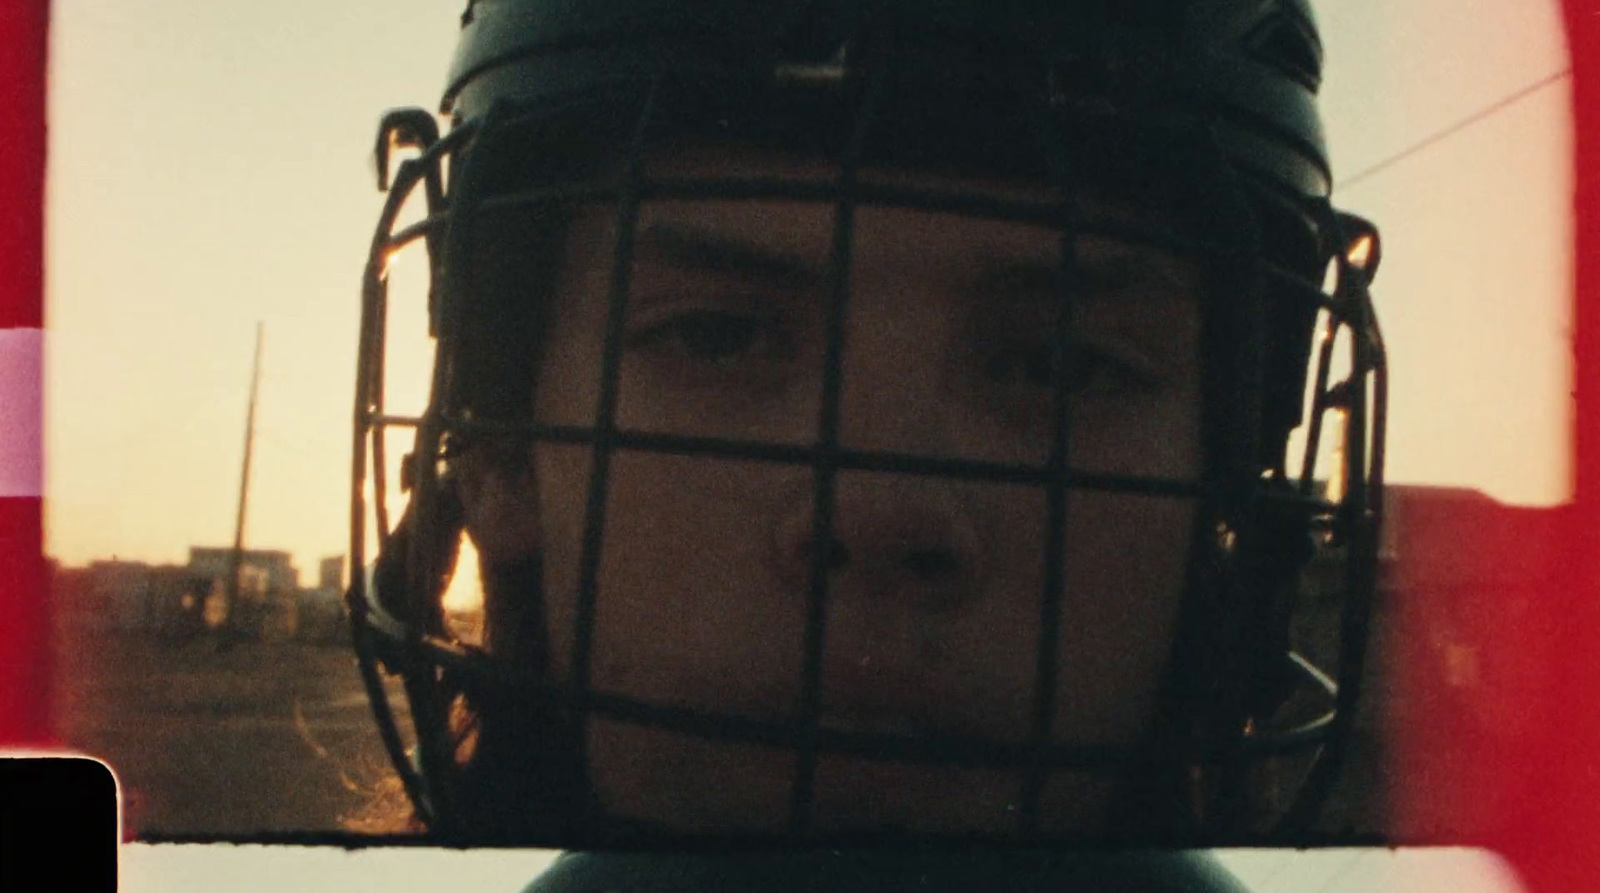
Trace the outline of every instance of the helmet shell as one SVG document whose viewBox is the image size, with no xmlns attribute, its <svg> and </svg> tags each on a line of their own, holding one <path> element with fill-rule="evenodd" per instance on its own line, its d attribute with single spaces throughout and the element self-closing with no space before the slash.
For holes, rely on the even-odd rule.
<svg viewBox="0 0 1600 893">
<path fill-rule="evenodd" d="M 475 119 L 501 100 L 557 108 L 584 94 L 639 85 L 667 64 L 744 83 L 775 80 L 795 66 L 825 62 L 856 33 L 876 31 L 956 40 L 946 47 L 990 45 L 1010 52 L 984 54 L 997 67 L 1022 68 L 1021 77 L 1064 98 L 1134 98 L 1204 116 L 1237 168 L 1287 198 L 1326 200 L 1331 184 L 1326 144 L 1315 101 L 1321 78 L 1322 48 L 1307 0 L 1194 0 L 1180 6 L 1172 0 L 1101 0 L 990 2 L 971 0 L 798 0 L 756 4 L 734 0 L 473 0 L 467 11 L 440 108 L 460 121 Z M 949 90 L 934 95 L 954 113 L 983 112 Z M 959 51 L 924 59 L 930 80 Z"/>
</svg>

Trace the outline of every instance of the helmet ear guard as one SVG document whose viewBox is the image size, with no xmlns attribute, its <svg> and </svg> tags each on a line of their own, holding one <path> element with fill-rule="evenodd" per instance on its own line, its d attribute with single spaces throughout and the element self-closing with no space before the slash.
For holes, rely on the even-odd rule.
<svg viewBox="0 0 1600 893">
<path fill-rule="evenodd" d="M 458 568 L 462 537 L 468 535 L 468 500 L 462 492 L 461 468 L 423 478 L 367 573 L 364 603 L 368 606 L 358 639 L 371 659 L 402 679 L 416 744 L 407 754 L 396 744 L 391 753 L 420 817 L 436 837 L 475 844 L 518 844 L 583 839 L 594 809 L 568 706 L 559 698 L 528 699 L 528 679 L 513 679 L 509 687 L 481 644 L 461 642 L 445 616 L 443 596 Z M 462 570 L 481 575 L 486 597 L 497 590 L 531 602 L 515 613 L 499 612 L 484 615 L 483 643 L 508 636 L 502 626 L 517 626 L 509 635 L 519 643 L 518 662 L 540 680 L 546 672 L 547 639 L 541 602 L 542 566 L 536 554 L 522 561 Z M 368 688 L 375 709 L 398 727 L 383 690 Z M 490 465 L 507 461 L 503 454 L 483 457 Z M 482 440 L 470 451 L 493 450 Z M 486 714 L 494 717 L 490 725 L 479 722 Z"/>
<path fill-rule="evenodd" d="M 1204 513 L 1194 546 L 1198 556 L 1175 652 L 1179 689 L 1170 709 L 1189 714 L 1175 725 L 1176 744 L 1204 757 L 1191 770 L 1186 801 L 1201 825 L 1200 840 L 1294 842 L 1316 833 L 1315 820 L 1337 777 L 1361 675 L 1381 483 L 1385 375 L 1381 340 L 1372 321 L 1367 287 L 1381 254 L 1375 225 L 1324 204 L 1314 217 L 1324 247 L 1317 253 L 1337 270 L 1335 295 L 1327 296 L 1287 282 L 1282 268 L 1267 270 L 1243 259 L 1249 246 L 1239 245 L 1239 260 L 1224 263 L 1236 282 L 1259 279 L 1263 306 L 1221 312 L 1212 343 L 1267 344 L 1267 352 L 1232 354 L 1237 367 L 1207 370 L 1218 377 L 1207 400 L 1225 419 L 1257 419 L 1242 430 L 1212 424 L 1212 454 L 1236 486 Z M 1344 496 L 1331 503 L 1312 490 L 1321 417 L 1330 411 L 1346 415 L 1345 466 L 1334 470 Z M 1316 636 L 1313 615 L 1326 614 L 1327 593 L 1308 587 L 1308 570 L 1319 555 L 1336 563 L 1341 610 L 1333 642 Z M 1297 481 L 1286 468 L 1289 432 L 1306 422 L 1306 390 L 1311 387 L 1307 452 Z M 1332 328 L 1350 329 L 1352 350 L 1346 379 L 1328 384 L 1333 351 Z M 1277 218 L 1278 202 L 1256 203 L 1247 215 L 1266 228 Z M 1319 308 L 1335 311 L 1316 356 L 1313 324 Z M 1255 257 L 1300 257 L 1281 245 Z M 1308 365 L 1318 372 L 1314 383 L 1307 381 Z"/>
<path fill-rule="evenodd" d="M 1381 255 L 1376 227 L 1365 219 L 1328 207 L 1322 229 L 1335 285 L 1319 304 L 1326 317 L 1311 336 L 1310 365 L 1316 376 L 1307 385 L 1307 407 L 1298 421 L 1305 431 L 1304 452 L 1297 475 L 1277 462 L 1262 481 L 1264 498 L 1257 503 L 1266 575 L 1257 583 L 1262 593 L 1281 593 L 1265 605 L 1252 645 L 1258 674 L 1247 679 L 1246 689 L 1255 692 L 1246 740 L 1274 755 L 1310 754 L 1311 760 L 1263 762 L 1257 773 L 1266 780 L 1239 790 L 1258 789 L 1265 799 L 1260 811 L 1280 816 L 1269 840 L 1293 843 L 1311 834 L 1349 833 L 1316 823 L 1341 774 L 1362 683 L 1377 560 L 1377 532 L 1381 521 L 1387 378 L 1382 338 L 1373 315 L 1368 287 Z M 1335 452 L 1341 464 L 1319 476 L 1316 463 L 1326 415 L 1339 414 L 1344 422 Z M 1339 361 L 1335 349 L 1340 329 L 1347 333 L 1348 358 Z M 1343 362 L 1342 378 L 1330 382 L 1333 368 Z"/>
<path fill-rule="evenodd" d="M 352 619 L 352 631 L 368 696 L 378 722 L 384 744 L 420 819 L 431 827 L 439 823 L 442 813 L 435 752 L 443 748 L 435 725 L 422 719 L 445 710 L 439 705 L 441 688 L 449 688 L 445 670 L 433 664 L 423 644 L 427 637 L 439 635 L 444 630 L 442 596 L 454 570 L 461 524 L 460 502 L 452 499 L 429 500 L 435 523 L 418 524 L 419 502 L 414 496 L 391 531 L 382 537 L 376 559 L 354 579 L 346 600 Z M 403 681 L 412 720 L 414 746 L 408 749 L 402 741 L 400 727 L 378 673 L 379 666 Z M 419 578 L 418 568 L 439 568 L 437 572 Z"/>
</svg>

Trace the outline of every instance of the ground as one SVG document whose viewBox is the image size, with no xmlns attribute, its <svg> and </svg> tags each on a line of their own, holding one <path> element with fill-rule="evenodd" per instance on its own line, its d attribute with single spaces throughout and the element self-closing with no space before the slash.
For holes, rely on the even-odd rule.
<svg viewBox="0 0 1600 893">
<path fill-rule="evenodd" d="M 338 831 L 396 797 L 353 653 L 348 643 L 244 642 L 220 651 L 210 639 L 162 640 L 127 631 L 62 626 L 55 677 L 56 730 L 71 747 L 107 760 L 117 771 L 135 836 L 245 836 L 262 832 Z"/>
<path fill-rule="evenodd" d="M 222 651 L 206 635 L 178 641 L 112 628 L 81 615 L 59 619 L 55 699 L 57 732 L 74 748 L 106 760 L 117 770 L 127 806 L 129 834 L 143 839 L 198 836 L 236 839 L 256 834 L 353 831 L 390 832 L 399 830 L 403 796 L 388 766 L 349 642 L 337 638 L 323 643 L 244 641 Z M 1347 770 L 1323 816 L 1318 833 L 1369 841 L 1389 828 L 1380 782 L 1385 756 L 1376 728 L 1386 693 L 1382 684 L 1368 688 Z M 404 718 L 404 700 L 395 684 L 390 686 L 391 702 Z M 1381 623 L 1375 650 L 1387 651 Z M 1368 672 L 1369 684 L 1382 681 L 1382 672 Z M 1379 671 L 1381 658 L 1368 668 Z"/>
</svg>

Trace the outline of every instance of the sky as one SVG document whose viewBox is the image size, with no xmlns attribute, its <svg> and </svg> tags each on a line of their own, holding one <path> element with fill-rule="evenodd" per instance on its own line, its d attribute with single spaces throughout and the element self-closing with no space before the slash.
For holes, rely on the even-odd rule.
<svg viewBox="0 0 1600 893">
<path fill-rule="evenodd" d="M 52 3 L 46 282 L 46 550 L 69 565 L 106 557 L 182 563 L 190 545 L 227 545 L 232 539 L 255 326 L 262 321 L 266 337 L 246 543 L 291 551 L 305 576 L 319 557 L 347 552 L 350 423 L 360 274 L 380 203 L 369 156 L 379 114 L 396 105 L 436 106 L 461 9 L 458 0 L 287 0 L 205 3 L 182 0 L 56 0 Z M 1569 492 L 1570 154 L 1567 81 L 1561 80 L 1335 194 L 1339 203 L 1380 223 L 1385 261 L 1374 291 L 1391 353 L 1390 480 L 1472 487 L 1518 505 L 1558 503 Z M 1567 66 L 1556 0 L 1316 0 L 1327 56 L 1323 102 L 1337 180 L 1357 175 Z M 1260 890 L 1296 875 L 1260 873 Z M 415 358 L 426 345 L 410 337 Z"/>
<path fill-rule="evenodd" d="M 378 115 L 392 106 L 436 106 L 459 15 L 455 0 L 288 0 L 197 4 L 176 0 L 58 1 L 53 4 L 47 194 L 46 544 L 49 554 L 72 565 L 103 557 L 182 563 L 190 546 L 232 542 L 255 325 L 265 323 L 265 344 L 247 530 L 249 546 L 290 550 L 307 575 L 319 557 L 347 552 L 350 422 L 360 273 L 380 201 L 369 156 Z M 1563 79 L 1336 195 L 1341 202 L 1381 223 L 1386 257 L 1375 289 L 1391 355 L 1390 480 L 1476 487 L 1508 503 L 1549 504 L 1568 490 L 1570 247 L 1567 84 Z M 1317 3 L 1327 51 L 1324 103 L 1336 175 L 1357 173 L 1567 65 L 1555 0 L 1341 0 Z M 408 366 L 422 371 L 425 345 L 417 336 Z"/>
</svg>

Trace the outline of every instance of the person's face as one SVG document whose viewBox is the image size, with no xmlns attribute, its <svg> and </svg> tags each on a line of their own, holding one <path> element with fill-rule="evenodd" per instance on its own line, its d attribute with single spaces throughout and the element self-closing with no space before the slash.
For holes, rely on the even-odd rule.
<svg viewBox="0 0 1600 893">
<path fill-rule="evenodd" d="M 1024 743 L 1034 720 L 1048 509 L 1043 487 L 846 469 L 837 474 L 821 694 L 823 727 L 842 731 L 957 734 Z M 644 701 L 779 721 L 798 716 L 812 549 L 813 470 L 804 464 L 619 450 L 611 460 L 590 676 L 595 689 Z M 1051 451 L 1052 332 L 1059 312 L 1060 233 L 1047 227 L 863 206 L 854 215 L 838 435 L 840 448 L 1043 466 Z M 834 206 L 806 202 L 664 201 L 643 204 L 638 218 L 615 421 L 624 430 L 807 446 L 819 439 Z M 1200 473 L 1199 269 L 1160 250 L 1087 235 L 1078 240 L 1068 362 L 1068 465 L 1082 472 L 1192 480 Z M 1061 742 L 1133 744 L 1148 730 L 1173 634 L 1194 510 L 1186 499 L 1072 489 L 1065 502 L 1064 584 L 1052 737 Z M 586 731 L 595 789 L 611 812 L 697 831 L 784 828 L 795 759 L 790 749 L 728 744 L 596 718 Z M 469 508 L 469 527 L 487 566 L 539 552 L 544 562 L 555 680 L 570 668 L 591 457 L 590 447 L 536 444 L 526 482 L 492 481 Z M 1005 831 L 1014 827 L 1023 789 L 1022 772 L 910 765 L 822 754 L 817 767 L 814 825 L 820 830 Z M 616 233 L 614 214 L 593 211 L 576 222 L 537 385 L 536 416 L 545 424 L 594 425 Z M 1104 813 L 1109 778 L 1060 772 L 1046 785 L 1042 815 L 1052 828 L 1091 831 Z M 664 174 L 721 174 L 763 166 L 784 175 L 828 177 L 824 167 L 747 156 L 685 156 L 657 164 Z M 911 183 L 1022 197 L 1025 187 L 900 176 Z M 1128 219 L 1128 208 L 1100 207 L 1103 214 Z"/>
</svg>

